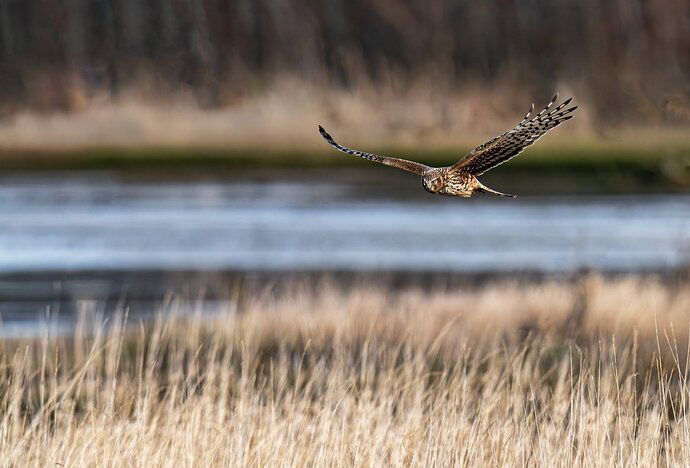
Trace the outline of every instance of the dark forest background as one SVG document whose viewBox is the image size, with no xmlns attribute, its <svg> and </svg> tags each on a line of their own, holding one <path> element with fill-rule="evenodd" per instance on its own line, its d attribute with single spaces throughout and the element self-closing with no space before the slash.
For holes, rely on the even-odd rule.
<svg viewBox="0 0 690 468">
<path fill-rule="evenodd" d="M 202 107 L 231 107 L 236 100 L 267 90 L 278 77 L 289 77 L 312 85 L 350 90 L 362 85 L 405 87 L 422 79 L 432 87 L 453 91 L 468 85 L 490 88 L 499 87 L 536 93 L 564 82 L 587 98 L 592 116 L 605 121 L 639 123 L 690 123 L 690 2 L 683 0 L 432 0 L 127 0 L 0 0 L 0 107 L 6 112 L 28 108 L 39 111 L 70 110 L 85 104 L 95 92 L 116 98 L 125 90 L 138 87 L 151 99 L 165 99 L 181 89 L 191 91 Z"/>
</svg>

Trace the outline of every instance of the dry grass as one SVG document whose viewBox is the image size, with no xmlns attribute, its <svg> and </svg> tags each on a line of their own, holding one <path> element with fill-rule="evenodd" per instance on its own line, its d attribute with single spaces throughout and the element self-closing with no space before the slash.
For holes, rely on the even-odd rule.
<svg viewBox="0 0 690 468">
<path fill-rule="evenodd" d="M 288 292 L 251 298 L 215 317 L 177 316 L 174 301 L 154 323 L 122 325 L 126 320 L 113 320 L 110 327 L 92 327 L 84 320 L 74 339 L 50 338 L 22 344 L 4 343 L 0 381 L 0 459 L 4 466 L 351 466 L 515 465 L 572 466 L 687 465 L 690 461 L 690 425 L 684 413 L 688 400 L 686 372 L 690 292 L 687 281 L 671 285 L 649 278 L 603 279 L 591 276 L 579 282 L 495 283 L 479 288 L 429 292 L 355 287 L 345 290 L 326 285 L 316 289 L 294 287 Z"/>
<path fill-rule="evenodd" d="M 325 148 L 316 128 L 320 123 L 348 144 L 374 147 L 445 148 L 450 147 L 471 148 L 515 126 L 534 102 L 537 107 L 545 105 L 552 96 L 552 90 L 531 94 L 508 87 L 466 86 L 461 91 L 435 87 L 433 83 L 421 82 L 406 86 L 383 87 L 365 83 L 350 91 L 285 78 L 276 80 L 269 89 L 245 97 L 227 106 L 211 109 L 200 106 L 193 96 L 182 92 L 161 100 L 145 99 L 135 90 L 122 94 L 116 101 L 101 95 L 93 96 L 89 104 L 75 112 L 51 113 L 23 110 L 0 118 L 0 143 L 3 150 L 37 150 L 49 152 L 68 149 L 167 147 L 200 148 L 216 147 L 277 149 L 287 147 L 298 150 Z M 603 127 L 593 114 L 596 103 L 587 99 L 586 93 L 562 83 L 557 89 L 563 97 L 574 96 L 579 106 L 577 117 L 541 142 L 561 146 L 602 144 L 631 149 L 641 146 L 646 148 L 687 147 L 689 142 L 687 126 L 648 122 L 643 125 L 632 123 L 614 127 Z"/>
</svg>

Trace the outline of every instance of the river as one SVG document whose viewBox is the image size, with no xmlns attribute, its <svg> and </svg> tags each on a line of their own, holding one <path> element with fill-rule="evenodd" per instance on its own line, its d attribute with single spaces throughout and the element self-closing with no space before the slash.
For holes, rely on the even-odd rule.
<svg viewBox="0 0 690 468">
<path fill-rule="evenodd" d="M 690 194 L 630 196 L 521 197 L 509 199 L 480 195 L 471 199 L 454 199 L 428 195 L 415 179 L 385 171 L 322 170 L 277 172 L 254 171 L 220 176 L 193 174 L 170 177 L 126 177 L 113 173 L 54 173 L 6 175 L 0 179 L 0 290 L 0 336 L 30 336 L 39 330 L 38 324 L 46 314 L 61 315 L 60 327 L 69 331 L 75 314 L 85 307 L 108 314 L 126 302 L 132 314 L 148 314 L 168 291 L 186 290 L 190 296 L 209 285 L 206 277 L 188 273 L 233 272 L 240 275 L 261 272 L 389 272 L 444 275 L 503 274 L 513 273 L 566 274 L 584 269 L 606 272 L 672 271 L 690 265 Z M 205 306 L 228 308 L 232 303 L 208 301 Z M 186 270 L 182 277 L 164 274 Z"/>
<path fill-rule="evenodd" d="M 245 270 L 348 270 L 499 271 L 513 270 L 566 271 L 587 268 L 599 270 L 635 270 L 677 268 L 690 263 L 690 195 L 563 197 L 519 197 L 513 200 L 481 195 L 469 200 L 439 197 L 425 193 L 414 180 L 392 178 L 394 183 L 342 175 L 320 171 L 311 179 L 305 176 L 283 179 L 256 176 L 226 180 L 130 180 L 107 174 L 46 174 L 42 176 L 9 176 L 0 181 L 0 272 L 57 270 L 218 269 Z"/>
</svg>

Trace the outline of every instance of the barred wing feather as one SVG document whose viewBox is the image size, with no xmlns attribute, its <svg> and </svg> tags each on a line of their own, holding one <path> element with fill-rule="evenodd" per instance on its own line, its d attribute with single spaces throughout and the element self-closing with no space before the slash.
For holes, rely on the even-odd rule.
<svg viewBox="0 0 690 468">
<path fill-rule="evenodd" d="M 509 160 L 517 155 L 528 146 L 532 144 L 548 131 L 573 117 L 572 113 L 578 106 L 562 110 L 572 101 L 571 97 L 553 109 L 547 112 L 558 98 L 557 94 L 546 107 L 538 114 L 530 119 L 534 107 L 533 103 L 530 110 L 522 121 L 513 129 L 477 147 L 451 167 L 451 171 L 457 171 L 468 172 L 477 176 Z"/>
<path fill-rule="evenodd" d="M 332 137 L 323 127 L 319 126 L 319 131 L 323 138 L 331 145 L 340 151 L 345 153 L 363 158 L 368 160 L 404 170 L 418 175 L 422 175 L 431 168 L 423 164 L 403 159 L 378 155 L 348 148 L 341 145 L 335 141 Z"/>
</svg>

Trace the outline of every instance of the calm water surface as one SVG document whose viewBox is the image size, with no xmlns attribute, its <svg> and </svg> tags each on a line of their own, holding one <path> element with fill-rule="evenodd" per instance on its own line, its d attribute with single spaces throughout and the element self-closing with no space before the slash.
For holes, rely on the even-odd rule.
<svg viewBox="0 0 690 468">
<path fill-rule="evenodd" d="M 545 198 L 523 197 L 513 200 L 481 196 L 468 200 L 443 198 L 427 194 L 413 177 L 388 171 L 337 171 L 295 171 L 281 174 L 247 173 L 216 179 L 191 175 L 182 179 L 124 179 L 112 174 L 56 174 L 3 176 L 0 185 L 0 337 L 37 336 L 49 330 L 52 334 L 71 333 L 77 316 L 86 314 L 95 323 L 126 306 L 132 317 L 153 313 L 168 290 L 188 290 L 193 301 L 178 308 L 186 312 L 202 306 L 204 314 L 234 307 L 221 296 L 194 304 L 193 295 L 210 283 L 207 279 L 178 278 L 176 283 L 162 276 L 145 277 L 144 270 L 239 271 L 359 270 L 456 273 L 526 271 L 565 273 L 585 268 L 607 271 L 666 270 L 690 265 L 690 195 Z"/>
<path fill-rule="evenodd" d="M 495 271 L 516 270 L 567 271 L 588 268 L 600 270 L 631 270 L 676 268 L 690 263 L 690 195 L 556 198 L 522 197 L 512 200 L 482 196 L 469 200 L 444 198 L 426 194 L 412 177 L 368 177 L 356 172 L 327 172 L 295 173 L 283 180 L 257 175 L 212 181 L 207 179 L 183 181 L 124 180 L 109 174 L 21 176 L 0 178 L 0 272 L 93 269 L 228 269 L 343 270 Z"/>
</svg>

